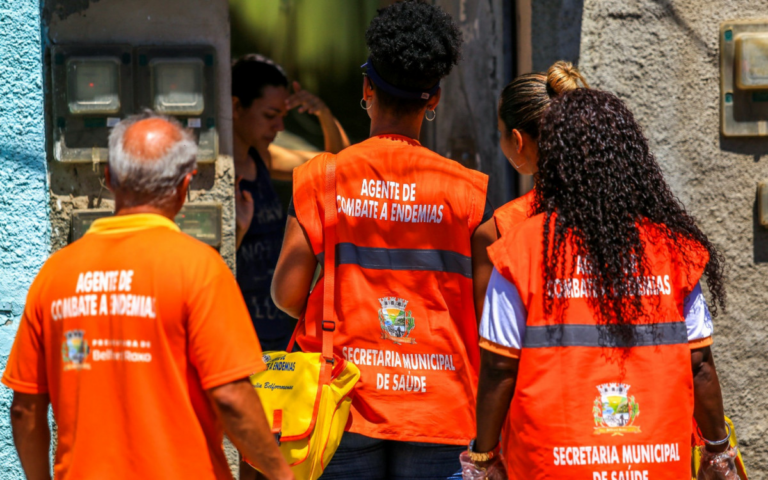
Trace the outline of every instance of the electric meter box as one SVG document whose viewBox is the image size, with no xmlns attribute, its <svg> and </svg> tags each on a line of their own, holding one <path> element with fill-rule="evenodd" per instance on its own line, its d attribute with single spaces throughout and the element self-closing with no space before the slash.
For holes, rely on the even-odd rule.
<svg viewBox="0 0 768 480">
<path fill-rule="evenodd" d="M 186 127 L 194 132 L 198 141 L 198 163 L 214 162 L 218 155 L 218 148 L 216 90 L 216 59 L 214 46 L 148 46 L 136 48 L 136 74 L 135 79 L 136 111 L 148 108 L 160 114 L 175 117 Z"/>
<path fill-rule="evenodd" d="M 729 137 L 768 136 L 768 19 L 760 20 L 735 20 L 722 23 L 720 27 L 721 88 L 721 126 L 722 134 Z"/>
<path fill-rule="evenodd" d="M 196 203 L 194 204 L 186 204 L 177 215 L 174 220 L 182 232 L 186 233 L 203 242 L 218 249 L 221 245 L 222 233 L 222 208 L 220 203 Z"/>
<path fill-rule="evenodd" d="M 68 163 L 95 163 L 107 161 L 108 139 L 110 128 L 134 111 L 132 47 L 123 45 L 58 45 L 51 48 L 51 72 L 53 152 L 55 160 Z"/>
<path fill-rule="evenodd" d="M 195 204 L 186 204 L 176 216 L 174 220 L 181 231 L 217 249 L 221 248 L 222 232 L 222 206 L 218 203 L 199 203 Z M 100 218 L 112 216 L 113 212 L 107 209 L 90 209 L 88 210 L 75 210 L 72 215 L 70 243 L 80 239 L 88 230 L 94 221 Z"/>
</svg>

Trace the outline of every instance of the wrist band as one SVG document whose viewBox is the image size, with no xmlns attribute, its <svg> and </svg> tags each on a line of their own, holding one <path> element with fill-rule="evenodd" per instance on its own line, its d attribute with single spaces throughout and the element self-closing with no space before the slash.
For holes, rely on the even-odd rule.
<svg viewBox="0 0 768 480">
<path fill-rule="evenodd" d="M 475 440 L 471 440 L 468 450 L 468 454 L 472 462 L 486 462 L 496 457 L 500 450 L 500 446 L 497 444 L 491 451 L 482 453 L 474 452 L 474 448 Z"/>
<path fill-rule="evenodd" d="M 699 435 L 706 445 L 715 446 L 719 446 L 728 443 L 732 433 L 730 426 L 726 423 L 727 436 L 724 439 L 716 441 L 711 441 L 704 438 L 699 428 Z"/>
</svg>

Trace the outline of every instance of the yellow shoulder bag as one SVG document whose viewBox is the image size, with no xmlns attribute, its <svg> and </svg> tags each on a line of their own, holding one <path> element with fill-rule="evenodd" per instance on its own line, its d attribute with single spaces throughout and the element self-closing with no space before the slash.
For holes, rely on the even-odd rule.
<svg viewBox="0 0 768 480">
<path fill-rule="evenodd" d="M 331 157 L 325 163 L 326 181 L 324 194 L 325 210 L 325 221 L 324 298 L 322 332 L 322 353 L 290 353 L 294 342 L 292 338 L 287 352 L 264 352 L 264 359 L 268 370 L 252 375 L 250 379 L 259 396 L 273 433 L 276 437 L 282 454 L 299 480 L 316 480 L 328 465 L 340 442 L 348 419 L 351 402 L 350 395 L 360 376 L 359 369 L 353 364 L 333 354 L 333 337 L 335 329 L 335 255 L 337 214 L 336 203 L 335 159 Z"/>
</svg>

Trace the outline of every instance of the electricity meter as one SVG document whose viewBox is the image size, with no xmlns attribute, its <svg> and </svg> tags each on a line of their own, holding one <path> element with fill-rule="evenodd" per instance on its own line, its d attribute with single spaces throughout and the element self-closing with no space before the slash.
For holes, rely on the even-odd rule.
<svg viewBox="0 0 768 480">
<path fill-rule="evenodd" d="M 768 136 L 768 19 L 761 20 L 742 20 L 725 22 L 720 26 L 721 68 L 721 122 L 723 136 Z"/>
<path fill-rule="evenodd" d="M 204 111 L 205 101 L 203 91 L 203 62 L 197 59 L 176 60 L 170 59 L 154 59 L 150 64 L 152 83 L 153 108 L 156 112 L 169 115 L 177 115 L 200 116 Z"/>
<path fill-rule="evenodd" d="M 174 220 L 181 231 L 217 249 L 221 247 L 222 231 L 222 207 L 220 203 L 199 203 L 195 204 L 186 204 L 176 216 Z M 103 209 L 91 209 L 87 210 L 75 210 L 72 215 L 70 242 L 74 242 L 83 236 L 97 219 L 114 215 L 111 210 Z"/>
<path fill-rule="evenodd" d="M 53 98 L 52 105 L 53 115 L 52 122 L 54 158 L 59 161 L 75 163 L 105 162 L 107 158 L 109 129 L 133 111 L 132 55 L 130 46 L 111 45 L 107 46 L 52 46 L 51 74 Z"/>
<path fill-rule="evenodd" d="M 763 33 L 748 33 L 742 34 L 737 37 L 735 50 L 736 54 L 736 83 L 738 88 L 744 90 L 768 90 L 768 32 Z"/>
<path fill-rule="evenodd" d="M 216 248 L 220 248 L 222 233 L 222 208 L 220 203 L 199 203 L 197 204 L 186 204 L 177 215 L 174 220 L 181 230 L 183 232 L 203 242 Z"/>
<path fill-rule="evenodd" d="M 158 113 L 175 117 L 186 127 L 194 132 L 198 141 L 198 162 L 202 163 L 215 161 L 218 155 L 218 136 L 216 126 L 216 94 L 215 49 L 210 46 L 158 46 L 136 48 L 138 62 L 135 85 L 136 97 L 136 110 L 150 108 Z"/>
<path fill-rule="evenodd" d="M 119 81 L 119 59 L 107 57 L 83 58 L 75 57 L 67 61 L 67 94 L 69 110 L 72 114 L 115 114 L 119 112 L 120 108 Z"/>
</svg>

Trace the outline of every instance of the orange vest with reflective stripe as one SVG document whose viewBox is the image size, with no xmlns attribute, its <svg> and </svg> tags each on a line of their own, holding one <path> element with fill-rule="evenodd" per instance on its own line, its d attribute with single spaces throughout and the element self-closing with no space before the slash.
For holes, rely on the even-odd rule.
<svg viewBox="0 0 768 480">
<path fill-rule="evenodd" d="M 688 264 L 683 260 L 677 246 L 661 234 L 661 229 L 645 221 L 639 227 L 650 272 L 646 277 L 635 277 L 647 317 L 633 322 L 636 343 L 629 349 L 599 324 L 586 298 L 598 294 L 590 285 L 590 263 L 584 258 L 573 258 L 571 246 L 566 246 L 567 272 L 575 265 L 570 278 L 559 278 L 545 289 L 542 276 L 542 248 L 544 215 L 540 214 L 522 223 L 489 248 L 492 263 L 504 277 L 515 285 L 528 313 L 515 392 L 509 412 L 510 424 L 502 440 L 510 479 L 602 479 L 611 480 L 662 479 L 679 480 L 690 476 L 690 432 L 693 409 L 693 389 L 689 347 L 683 315 L 683 303 L 698 281 L 708 260 L 708 253 L 699 245 L 688 241 Z M 543 304 L 544 294 L 568 298 L 567 309 L 545 315 Z"/>
<path fill-rule="evenodd" d="M 361 374 L 353 400 L 349 431 L 380 439 L 464 445 L 475 435 L 475 398 L 479 357 L 477 324 L 474 306 L 470 237 L 481 222 L 486 200 L 487 176 L 444 158 L 403 136 L 378 136 L 348 148 L 336 155 L 337 208 L 336 331 L 334 338 L 334 352 L 359 366 Z M 294 201 L 296 215 L 319 259 L 323 256 L 324 188 L 323 155 L 294 170 Z M 296 338 L 303 351 L 320 351 L 323 284 L 322 278 L 310 295 Z"/>
<path fill-rule="evenodd" d="M 513 200 L 498 208 L 494 213 L 494 217 L 499 237 L 506 235 L 515 226 L 528 218 L 534 201 L 535 194 L 534 190 L 531 190 L 524 195 Z"/>
</svg>

